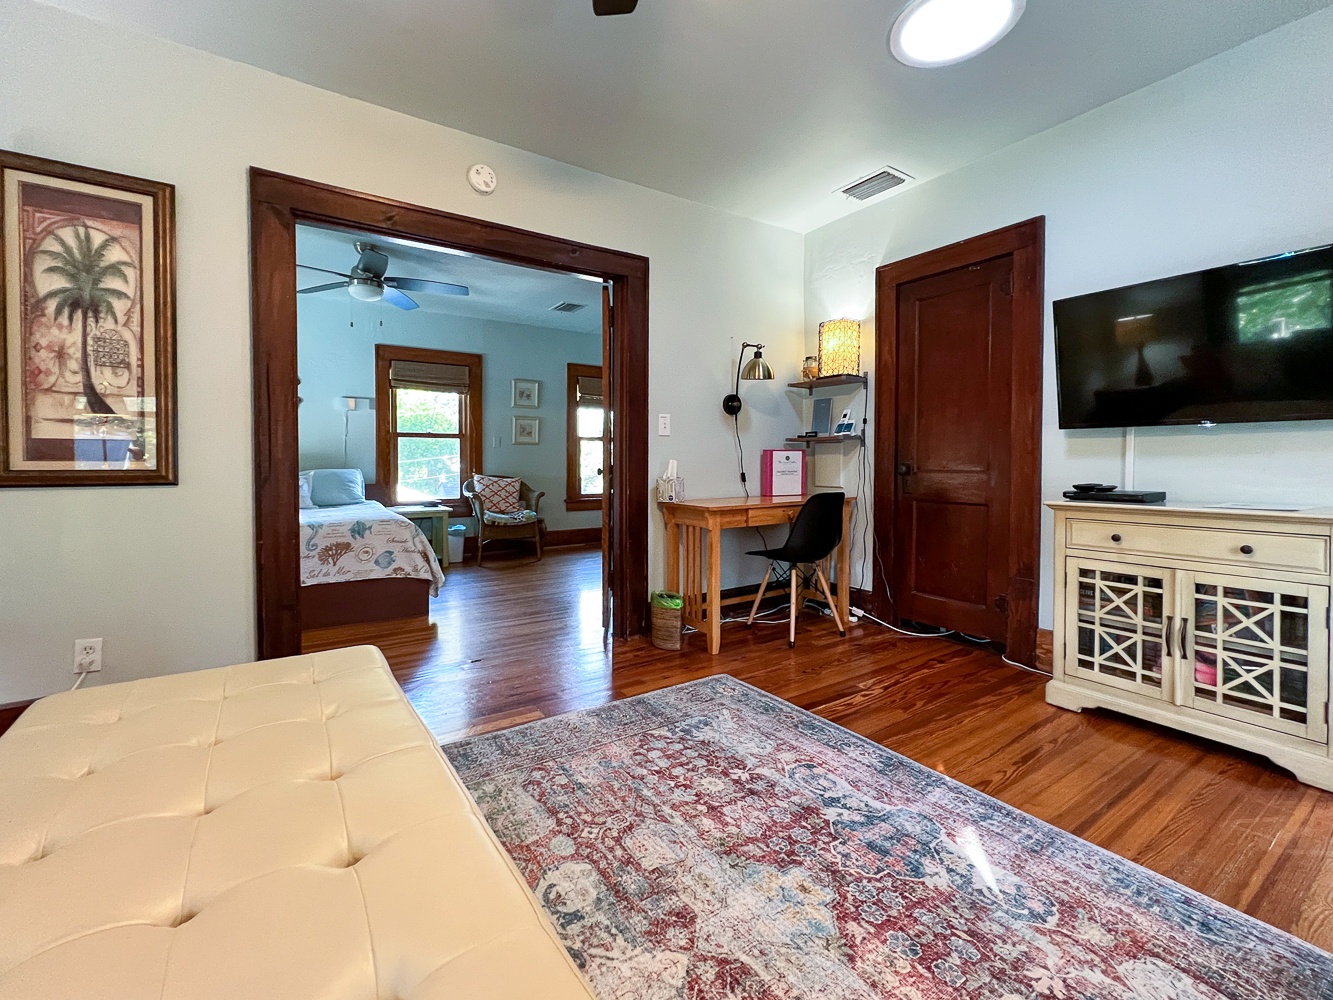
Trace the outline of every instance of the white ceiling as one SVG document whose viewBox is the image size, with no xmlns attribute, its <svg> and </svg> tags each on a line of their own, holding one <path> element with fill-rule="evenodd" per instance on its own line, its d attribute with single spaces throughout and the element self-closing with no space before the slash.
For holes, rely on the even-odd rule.
<svg viewBox="0 0 1333 1000">
<path fill-rule="evenodd" d="M 388 275 L 450 282 L 469 286 L 470 294 L 466 297 L 414 291 L 408 293 L 423 311 L 600 335 L 602 319 L 601 284 L 568 274 L 531 268 L 471 255 L 462 255 L 388 237 L 302 225 L 297 226 L 297 263 L 347 274 L 359 255 L 353 244 L 359 240 L 372 243 L 390 258 Z M 297 288 L 305 288 L 336 281 L 336 277 L 298 267 Z M 554 313 L 550 308 L 560 302 L 582 303 L 586 308 L 574 313 Z M 323 300 L 351 300 L 346 291 L 337 289 L 313 294 Z M 397 307 L 381 304 L 374 308 L 392 309 Z"/>
<path fill-rule="evenodd" d="M 975 60 L 939 70 L 910 69 L 887 55 L 885 35 L 906 0 L 641 0 L 633 16 L 594 18 L 590 0 L 191 0 L 47 0 L 57 6 L 138 29 L 332 90 L 619 178 L 804 232 L 858 207 L 832 191 L 889 163 L 921 181 L 945 173 L 1333 3 L 1329 0 L 1028 0 L 1026 14 L 1008 37 Z"/>
</svg>

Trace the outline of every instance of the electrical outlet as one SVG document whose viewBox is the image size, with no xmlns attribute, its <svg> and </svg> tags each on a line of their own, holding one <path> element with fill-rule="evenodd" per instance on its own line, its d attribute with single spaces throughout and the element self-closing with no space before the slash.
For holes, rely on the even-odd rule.
<svg viewBox="0 0 1333 1000">
<path fill-rule="evenodd" d="M 670 436 L 671 432 L 671 418 L 670 414 L 658 414 L 658 436 Z"/>
<path fill-rule="evenodd" d="M 78 639 L 74 645 L 74 673 L 83 674 L 91 672 L 98 672 L 102 670 L 102 638 Z"/>
</svg>

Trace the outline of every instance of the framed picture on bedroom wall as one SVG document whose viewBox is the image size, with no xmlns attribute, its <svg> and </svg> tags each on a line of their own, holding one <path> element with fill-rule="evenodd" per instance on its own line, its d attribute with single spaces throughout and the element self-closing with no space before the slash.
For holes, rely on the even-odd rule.
<svg viewBox="0 0 1333 1000">
<path fill-rule="evenodd" d="M 513 445 L 538 445 L 540 432 L 540 417 L 516 416 L 513 419 Z"/>
<path fill-rule="evenodd" d="M 540 404 L 540 381 L 528 379 L 512 379 L 512 407 L 538 408 Z"/>
<path fill-rule="evenodd" d="M 0 487 L 173 485 L 177 482 L 176 450 L 174 186 L 166 184 L 0 150 L 0 442 Z"/>
</svg>

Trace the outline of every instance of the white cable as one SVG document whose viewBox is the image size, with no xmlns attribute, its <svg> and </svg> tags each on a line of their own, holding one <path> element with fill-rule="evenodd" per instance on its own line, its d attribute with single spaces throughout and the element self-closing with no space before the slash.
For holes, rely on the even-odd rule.
<svg viewBox="0 0 1333 1000">
<path fill-rule="evenodd" d="M 70 689 L 71 691 L 78 690 L 83 684 L 87 680 L 88 672 L 81 672 Z"/>
<path fill-rule="evenodd" d="M 1046 672 L 1039 669 L 1022 664 L 1012 660 L 1003 654 L 1000 654 L 1002 660 L 1006 663 L 1028 672 L 1035 673 L 1048 678 L 1052 676 Z"/>
</svg>

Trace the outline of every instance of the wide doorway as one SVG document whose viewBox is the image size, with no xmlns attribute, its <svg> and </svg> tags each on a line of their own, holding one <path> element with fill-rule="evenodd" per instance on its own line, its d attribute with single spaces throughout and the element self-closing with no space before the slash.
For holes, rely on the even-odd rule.
<svg viewBox="0 0 1333 1000">
<path fill-rule="evenodd" d="M 647 261 L 642 258 L 255 170 L 251 171 L 255 394 L 257 618 L 262 657 L 300 652 L 303 632 L 389 620 L 428 626 L 447 585 L 427 565 L 411 571 L 412 552 L 372 551 L 373 526 L 357 518 L 337 529 L 309 528 L 310 511 L 364 502 L 412 513 L 412 532 L 400 531 L 421 560 L 474 568 L 479 547 L 485 568 L 526 568 L 564 547 L 585 547 L 600 573 L 595 619 L 603 638 L 637 635 L 646 617 L 647 509 Z M 333 603 L 309 600 L 305 577 L 364 557 L 389 567 L 382 580 L 325 580 L 345 590 Z M 488 310 L 528 309 L 527 322 L 484 328 Z M 473 604 L 472 619 L 492 626 L 505 622 L 504 606 Z M 542 305 L 542 323 L 532 321 L 538 301 L 553 294 L 557 301 Z M 506 292 L 495 276 L 506 266 L 512 269 Z M 522 490 L 514 504 L 506 503 L 513 484 Z M 319 488 L 303 474 L 321 472 Z M 323 566 L 302 564 L 311 553 Z"/>
</svg>

